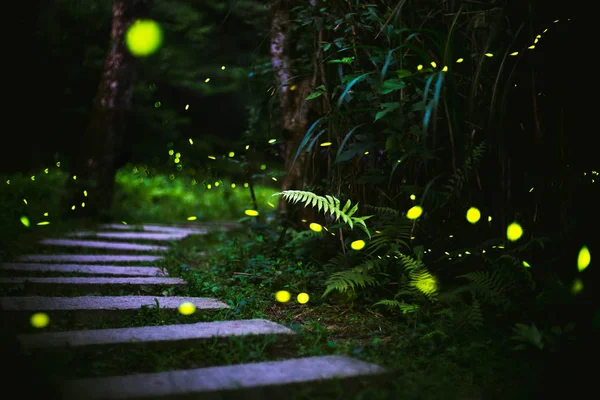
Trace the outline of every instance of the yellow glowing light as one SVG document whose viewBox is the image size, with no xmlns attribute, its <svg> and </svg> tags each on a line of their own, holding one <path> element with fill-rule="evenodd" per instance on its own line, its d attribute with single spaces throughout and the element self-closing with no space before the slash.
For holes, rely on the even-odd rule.
<svg viewBox="0 0 600 400">
<path fill-rule="evenodd" d="M 185 109 L 186 110 L 190 109 L 189 108 L 189 104 L 186 104 Z"/>
<path fill-rule="evenodd" d="M 168 154 L 170 155 L 174 155 L 174 150 L 170 149 L 172 150 L 169 150 Z"/>
<path fill-rule="evenodd" d="M 47 174 L 49 173 L 49 169 L 47 167 L 45 170 L 44 168 L 44 173 Z"/>
<path fill-rule="evenodd" d="M 292 91 L 296 90 L 297 86 L 296 85 L 292 85 L 290 88 L 291 92 Z"/>
<path fill-rule="evenodd" d="M 47 221 L 42 221 L 38 223 L 35 225 L 41 226 L 45 225 L 49 225 L 51 223 Z"/>
<path fill-rule="evenodd" d="M 34 181 L 35 181 L 35 176 L 31 176 L 31 180 Z"/>
<path fill-rule="evenodd" d="M 491 53 L 485 53 L 485 56 L 488 57 L 493 57 L 493 54 Z"/>
<path fill-rule="evenodd" d="M 532 45 L 527 48 L 529 49 L 535 49 L 535 45 Z"/>
<path fill-rule="evenodd" d="M 76 180 L 77 178 L 77 177 L 75 174 L 72 178 L 74 179 L 72 180 Z"/>
<path fill-rule="evenodd" d="M 306 293 L 299 293 L 297 297 L 297 301 L 302 304 L 304 304 L 308 302 L 309 300 L 309 295 Z"/>
<path fill-rule="evenodd" d="M 23 199 L 23 201 L 27 206 L 28 203 L 26 199 Z"/>
<path fill-rule="evenodd" d="M 270 206 L 270 207 L 275 208 L 275 205 L 273 203 L 269 202 L 266 203 Z"/>
<path fill-rule="evenodd" d="M 448 71 L 448 67 L 446 66 L 445 65 L 442 69 L 442 72 L 447 72 Z"/>
<path fill-rule="evenodd" d="M 583 246 L 580 250 L 578 256 L 577 263 L 578 271 L 581 272 L 586 269 L 589 265 L 591 261 L 591 255 L 589 250 L 587 246 Z"/>
<path fill-rule="evenodd" d="M 360 250 L 364 248 L 366 243 L 365 242 L 364 240 L 355 240 L 357 241 L 353 241 L 350 246 L 353 250 Z"/>
<path fill-rule="evenodd" d="M 248 188 L 249 186 L 249 184 L 248 183 L 244 183 L 244 188 Z"/>
<path fill-rule="evenodd" d="M 267 142 L 270 144 L 274 143 L 278 140 L 276 139 L 271 139 Z"/>
<path fill-rule="evenodd" d="M 531 268 L 531 266 L 528 262 L 523 260 L 522 263 L 523 266 L 527 268 Z"/>
<path fill-rule="evenodd" d="M 330 142 L 324 142 L 320 144 L 321 147 L 325 147 L 330 146 L 333 144 Z"/>
<path fill-rule="evenodd" d="M 236 186 L 235 182 L 234 184 L 233 182 L 231 185 L 231 188 L 235 188 Z"/>
<path fill-rule="evenodd" d="M 196 308 L 194 304 L 190 302 L 183 302 L 178 308 L 179 313 L 183 315 L 189 315 L 193 314 L 196 310 Z"/>
<path fill-rule="evenodd" d="M 225 70 L 226 68 L 226 66 L 222 66 L 221 69 L 221 70 Z"/>
<path fill-rule="evenodd" d="M 30 226 L 30 222 L 28 218 L 26 216 L 22 216 L 20 219 L 21 223 L 26 227 L 29 227 Z"/>
<path fill-rule="evenodd" d="M 511 56 L 515 56 L 519 54 L 518 52 L 514 52 L 509 54 Z"/>
<path fill-rule="evenodd" d="M 407 211 L 407 218 L 413 220 L 419 218 L 422 214 L 423 210 L 422 207 L 418 206 L 414 206 Z"/>
<path fill-rule="evenodd" d="M 410 197 L 410 199 L 414 201 L 416 198 L 415 194 L 411 194 Z"/>
<path fill-rule="evenodd" d="M 581 280 L 578 277 L 573 283 L 571 290 L 572 294 L 575 295 L 580 292 L 583 288 L 583 284 Z"/>
<path fill-rule="evenodd" d="M 277 178 L 275 177 L 271 177 L 272 180 L 277 181 Z"/>
<path fill-rule="evenodd" d="M 208 188 L 210 190 L 212 187 L 211 183 L 210 185 L 209 183 L 207 186 L 207 190 Z"/>
<path fill-rule="evenodd" d="M 434 68 L 438 67 L 437 66 L 436 62 L 434 61 L 433 61 L 429 64 Z"/>
<path fill-rule="evenodd" d="M 481 216 L 481 215 L 480 211 L 476 208 L 472 207 L 467 211 L 466 216 L 467 221 L 471 223 L 472 224 L 474 224 L 478 222 Z"/>
<path fill-rule="evenodd" d="M 310 229 L 315 232 L 321 232 L 322 230 L 322 226 L 320 224 L 316 223 L 311 223 L 309 226 Z"/>
<path fill-rule="evenodd" d="M 56 165 L 58 167 L 60 167 L 61 163 L 59 162 L 57 162 Z"/>
<path fill-rule="evenodd" d="M 82 202 L 81 205 L 82 208 L 86 207 L 85 206 L 85 202 Z"/>
<path fill-rule="evenodd" d="M 230 157 L 234 157 L 235 155 L 236 154 L 232 151 L 233 152 L 229 152 L 228 155 Z"/>
<path fill-rule="evenodd" d="M 196 220 L 198 218 L 195 216 L 191 216 L 187 218 L 187 220 L 192 221 Z"/>
<path fill-rule="evenodd" d="M 423 65 L 419 64 L 417 67 L 417 71 L 418 69 L 419 71 L 423 69 Z"/>
<path fill-rule="evenodd" d="M 44 313 L 36 313 L 31 316 L 30 321 L 31 325 L 36 328 L 43 328 L 49 325 L 50 319 L 48 315 Z"/>
<path fill-rule="evenodd" d="M 507 229 L 506 233 L 508 240 L 513 241 L 520 239 L 523 234 L 523 229 L 518 223 L 514 222 L 507 227 Z"/>
<path fill-rule="evenodd" d="M 491 222 L 492 221 L 492 217 L 490 216 L 488 216 L 488 222 Z"/>
<path fill-rule="evenodd" d="M 215 187 L 218 187 L 220 184 L 220 182 L 216 181 L 215 183 Z"/>
<path fill-rule="evenodd" d="M 245 210 L 245 214 L 249 216 L 258 216 L 259 214 L 259 212 L 255 210 L 247 209 L 249 210 Z"/>
<path fill-rule="evenodd" d="M 120 222 L 124 225 L 128 225 L 126 221 L 122 221 Z"/>
<path fill-rule="evenodd" d="M 126 44 L 132 55 L 139 57 L 149 56 L 157 51 L 161 47 L 163 35 L 161 28 L 155 21 L 149 20 L 138 20 L 128 27 L 125 37 Z"/>
<path fill-rule="evenodd" d="M 266 170 L 267 166 L 264 164 L 263 163 L 260 167 L 261 170 Z"/>
<path fill-rule="evenodd" d="M 43 214 L 43 215 L 47 217 L 49 214 L 47 212 Z"/>
<path fill-rule="evenodd" d="M 193 145 L 193 141 L 192 138 L 189 138 L 189 141 L 190 145 Z"/>
<path fill-rule="evenodd" d="M 208 83 L 210 80 L 210 78 L 206 78 L 205 81 L 205 83 Z"/>
<path fill-rule="evenodd" d="M 282 290 L 277 292 L 276 291 L 275 297 L 278 302 L 287 302 L 290 300 L 291 296 L 291 294 L 287 291 Z"/>
<path fill-rule="evenodd" d="M 536 44 L 539 40 L 537 37 L 534 41 L 534 44 Z"/>
<path fill-rule="evenodd" d="M 247 151 L 249 149 L 250 145 L 246 145 L 245 148 Z"/>
<path fill-rule="evenodd" d="M 461 63 L 465 60 L 462 58 L 458 58 L 456 61 L 456 63 Z"/>
<path fill-rule="evenodd" d="M 216 160 L 216 157 L 214 156 L 208 156 L 209 159 Z"/>
</svg>

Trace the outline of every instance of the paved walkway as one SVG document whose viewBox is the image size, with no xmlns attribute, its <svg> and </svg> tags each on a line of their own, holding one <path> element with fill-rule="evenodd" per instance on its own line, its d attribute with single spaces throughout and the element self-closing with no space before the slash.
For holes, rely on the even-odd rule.
<svg viewBox="0 0 600 400">
<path fill-rule="evenodd" d="M 0 308 L 14 320 L 29 320 L 32 314 L 43 312 L 54 318 L 60 318 L 60 312 L 85 313 L 87 317 L 94 314 L 122 316 L 126 312 L 136 311 L 145 306 L 156 306 L 156 301 L 162 309 L 176 311 L 183 302 L 194 303 L 197 312 L 228 308 L 226 304 L 215 298 L 164 296 L 159 293 L 166 287 L 180 287 L 188 284 L 183 279 L 169 277 L 166 271 L 149 265 L 121 266 L 116 263 L 150 263 L 161 258 L 160 253 L 167 250 L 169 241 L 180 240 L 190 235 L 205 234 L 219 230 L 226 230 L 233 225 L 224 223 L 191 228 L 159 225 L 129 226 L 114 224 L 101 225 L 102 232 L 74 232 L 66 238 L 41 240 L 41 244 L 58 248 L 65 247 L 90 248 L 115 251 L 119 254 L 89 255 L 63 254 L 22 256 L 13 262 L 0 264 L 0 270 L 12 271 L 13 277 L 0 279 L 0 287 L 25 286 L 25 296 L 0 297 Z M 379 366 L 343 356 L 322 356 L 273 361 L 153 373 L 73 380 L 62 383 L 61 392 L 65 399 L 83 400 L 94 399 L 133 399 L 174 398 L 193 396 L 204 399 L 220 399 L 232 394 L 237 398 L 288 398 L 292 387 L 323 385 L 340 380 L 385 376 L 387 371 Z M 37 351 L 52 348 L 69 347 L 72 351 L 89 346 L 142 343 L 151 343 L 167 347 L 175 343 L 190 342 L 250 335 L 275 335 L 291 337 L 295 333 L 286 327 L 264 319 L 204 322 L 192 324 L 149 326 L 133 328 L 78 330 L 19 334 L 17 339 L 26 350 Z M 147 291 L 157 287 L 157 296 L 99 296 L 61 297 L 56 294 L 70 288 L 84 288 L 93 292 L 114 291 L 115 287 L 136 288 L 143 285 Z M 74 277 L 31 276 L 53 272 L 82 275 Z M 154 255 L 139 255 L 149 251 Z M 160 246 L 147 243 L 162 242 Z"/>
</svg>

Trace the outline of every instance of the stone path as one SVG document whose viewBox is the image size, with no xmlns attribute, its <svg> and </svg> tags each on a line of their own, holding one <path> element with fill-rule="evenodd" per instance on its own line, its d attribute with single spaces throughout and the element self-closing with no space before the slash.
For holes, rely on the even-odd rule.
<svg viewBox="0 0 600 400">
<path fill-rule="evenodd" d="M 170 296 L 99 296 L 59 297 L 55 295 L 63 289 L 75 287 L 101 291 L 105 288 L 170 287 L 183 287 L 188 283 L 179 278 L 167 277 L 168 273 L 152 266 L 136 266 L 113 265 L 117 263 L 150 263 L 159 259 L 160 255 L 90 254 L 39 254 L 22 256 L 14 262 L 0 264 L 0 271 L 35 274 L 42 273 L 85 274 L 91 277 L 16 276 L 0 278 L 0 287 L 24 286 L 28 295 L 0 297 L 0 307 L 5 315 L 15 318 L 29 318 L 33 313 L 43 312 L 59 320 L 61 312 L 80 313 L 88 316 L 97 313 L 108 313 L 119 316 L 149 306 L 173 313 L 185 302 L 194 303 L 196 313 L 229 308 L 224 302 L 213 298 L 194 298 Z M 286 360 L 168 371 L 168 372 L 81 379 L 62 382 L 61 391 L 65 399 L 139 399 L 197 397 L 204 399 L 221 399 L 229 395 L 239 398 L 288 398 L 290 388 L 330 384 L 335 381 L 369 377 L 383 377 L 389 372 L 379 366 L 343 356 L 321 356 Z M 192 343 L 219 338 L 226 340 L 231 337 L 251 335 L 275 335 L 282 338 L 295 336 L 293 331 L 279 324 L 263 319 L 253 319 L 128 328 L 78 330 L 19 334 L 17 338 L 23 347 L 31 351 L 67 348 L 73 351 L 89 346 L 121 345 L 126 347 L 138 343 L 153 343 L 170 348 L 176 343 Z M 193 228 L 155 225 L 133 226 L 107 223 L 100 228 L 119 230 L 118 232 L 75 232 L 67 236 L 143 241 L 168 241 L 179 240 L 193 234 L 207 234 L 211 231 L 231 229 L 233 225 L 227 224 Z M 46 239 L 39 242 L 43 245 L 59 247 L 74 247 L 121 251 L 164 252 L 169 247 L 125 242 L 65 239 Z M 29 296 L 39 291 L 48 292 L 50 296 Z"/>
</svg>

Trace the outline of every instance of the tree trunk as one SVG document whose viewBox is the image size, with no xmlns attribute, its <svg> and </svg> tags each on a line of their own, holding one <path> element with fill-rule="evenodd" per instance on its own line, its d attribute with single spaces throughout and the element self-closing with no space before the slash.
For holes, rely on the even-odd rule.
<svg viewBox="0 0 600 400">
<path fill-rule="evenodd" d="M 136 61 L 126 48 L 125 39 L 125 32 L 131 23 L 149 14 L 152 0 L 114 0 L 112 10 L 113 17 L 109 49 L 104 66 L 104 70 L 93 106 L 91 120 L 82 137 L 79 148 L 80 152 L 74 158 L 67 184 L 67 191 L 64 202 L 66 216 L 108 219 L 114 193 L 117 158 L 121 152 L 125 130 L 125 113 L 130 109 L 136 68 Z"/>
<path fill-rule="evenodd" d="M 291 39 L 288 31 L 290 22 L 289 15 L 288 0 L 272 0 L 272 30 L 270 51 L 271 61 L 277 84 L 280 88 L 279 94 L 281 115 L 282 115 L 285 152 L 284 166 L 287 173 L 282 182 L 282 190 L 301 190 L 304 185 L 302 171 L 306 158 L 306 152 L 302 151 L 292 166 L 292 161 L 303 138 L 309 127 L 309 119 L 310 103 L 303 100 L 311 93 L 311 85 L 315 76 L 309 76 L 291 79 L 294 75 L 292 70 L 291 53 Z M 279 211 L 287 211 L 288 207 L 281 197 L 278 205 Z M 306 210 L 305 214 L 311 210 L 300 207 L 300 210 Z"/>
</svg>

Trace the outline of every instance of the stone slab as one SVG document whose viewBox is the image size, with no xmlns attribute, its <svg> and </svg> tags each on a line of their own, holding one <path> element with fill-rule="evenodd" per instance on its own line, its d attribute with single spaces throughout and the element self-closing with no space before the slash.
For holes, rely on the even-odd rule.
<svg viewBox="0 0 600 400">
<path fill-rule="evenodd" d="M 65 399 L 92 400 L 171 398 L 191 398 L 195 396 L 204 399 L 222 398 L 214 395 L 225 391 L 251 389 L 259 387 L 280 386 L 301 383 L 305 385 L 326 380 L 385 374 L 387 371 L 382 367 L 344 356 L 322 356 L 286 360 L 204 368 L 101 378 L 80 379 L 66 382 L 62 388 Z M 282 398 L 289 398 L 291 392 Z M 248 398 L 241 394 L 239 398 Z"/>
<path fill-rule="evenodd" d="M 14 277 L 10 278 L 0 278 L 0 284 L 21 284 L 26 282 L 36 284 L 69 285 L 82 285 L 105 286 L 132 285 L 185 285 L 188 283 L 180 278 L 145 277 L 110 278 L 100 277 Z"/>
<path fill-rule="evenodd" d="M 292 330 L 276 323 L 262 319 L 205 322 L 190 324 L 129 328 L 74 331 L 19 335 L 18 339 L 25 348 L 31 349 L 36 348 L 73 347 L 120 344 L 135 342 L 168 342 L 211 339 L 217 337 L 225 337 L 251 335 L 280 334 L 295 334 Z"/>
<path fill-rule="evenodd" d="M 167 271 L 163 272 L 160 268 L 154 267 L 132 266 L 127 266 L 97 265 L 91 264 L 87 265 L 67 264 L 47 264 L 25 263 L 1 263 L 0 270 L 24 271 L 31 272 L 49 272 L 72 273 L 76 273 L 94 275 L 138 276 L 142 276 L 163 277 L 168 275 Z"/>
<path fill-rule="evenodd" d="M 52 254 L 40 254 L 38 255 L 25 255 L 17 257 L 17 261 L 49 262 L 57 261 L 62 262 L 71 262 L 76 263 L 81 262 L 85 263 L 106 262 L 152 262 L 163 258 L 159 256 L 143 255 L 90 255 L 86 254 L 78 255 L 64 254 L 60 255 Z"/>
<path fill-rule="evenodd" d="M 165 246 L 145 245 L 120 242 L 111 242 L 87 240 L 56 239 L 45 239 L 40 241 L 41 244 L 59 246 L 74 247 L 97 248 L 116 250 L 141 251 L 167 251 L 169 247 Z"/>
<path fill-rule="evenodd" d="M 176 310 L 182 302 L 191 302 L 195 305 L 197 310 L 230 308 L 229 306 L 219 300 L 212 298 L 186 297 L 181 297 L 171 296 L 167 297 L 151 296 L 96 296 L 62 297 L 24 296 L 22 297 L 0 297 L 0 308 L 5 311 L 21 311 L 28 312 L 35 311 L 62 311 L 79 310 L 83 311 L 100 310 L 136 310 L 144 306 L 155 307 L 155 299 L 158 300 L 160 308 Z"/>
<path fill-rule="evenodd" d="M 154 225 L 131 225 L 109 224 L 104 224 L 99 227 L 106 229 L 131 230 L 140 230 L 148 232 L 178 233 L 195 234 L 207 234 L 209 229 L 190 228 L 170 226 Z"/>
<path fill-rule="evenodd" d="M 136 232 L 74 232 L 66 235 L 70 237 L 92 237 L 116 239 L 135 240 L 165 241 L 179 240 L 189 236 L 189 233 L 170 233 Z"/>
<path fill-rule="evenodd" d="M 148 294 L 159 294 L 167 288 L 180 287 L 187 285 L 187 282 L 179 278 L 143 277 L 125 277 L 121 278 L 103 277 L 13 277 L 11 278 L 0 278 L 0 288 L 5 289 L 13 289 L 17 291 L 12 294 L 15 295 L 36 296 L 51 296 L 72 295 L 76 293 L 85 294 L 93 292 L 103 294 L 107 292 L 115 294 L 115 290 L 123 290 L 125 289 L 133 291 L 143 290 Z"/>
</svg>

